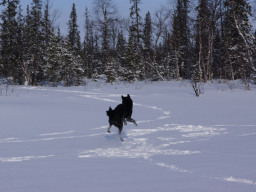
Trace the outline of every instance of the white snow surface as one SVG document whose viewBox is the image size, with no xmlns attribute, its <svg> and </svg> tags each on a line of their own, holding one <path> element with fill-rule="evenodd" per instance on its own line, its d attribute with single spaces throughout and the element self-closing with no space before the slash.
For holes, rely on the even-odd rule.
<svg viewBox="0 0 256 192">
<path fill-rule="evenodd" d="M 250 91 L 244 91 L 238 82 L 233 82 L 226 84 L 211 83 L 203 85 L 203 93 L 200 97 L 196 97 L 189 82 L 156 82 L 152 83 L 140 82 L 129 84 L 120 83 L 110 84 L 89 82 L 86 86 L 69 88 L 63 87 L 54 88 L 48 87 L 9 86 L 5 95 L 5 86 L 1 85 L 2 94 L 0 98 L 0 192 L 82 192 L 86 191 L 101 192 L 121 192 L 142 191 L 153 192 L 157 191 L 194 192 L 256 192 L 256 88 L 252 86 Z M 137 127 L 130 123 L 124 126 L 122 134 L 125 141 L 121 142 L 118 136 L 118 128 L 111 127 L 111 133 L 107 133 L 108 119 L 106 112 L 111 105 L 112 109 L 121 102 L 121 95 L 126 96 L 129 92 L 134 102 L 133 117 L 138 123 Z"/>
</svg>

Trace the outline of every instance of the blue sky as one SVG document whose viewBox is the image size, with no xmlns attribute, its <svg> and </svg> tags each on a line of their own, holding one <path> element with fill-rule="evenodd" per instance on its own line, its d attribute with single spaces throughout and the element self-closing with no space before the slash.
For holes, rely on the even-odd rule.
<svg viewBox="0 0 256 192">
<path fill-rule="evenodd" d="M 84 15 L 85 9 L 87 6 L 90 11 L 92 9 L 94 0 L 50 0 L 50 4 L 52 4 L 52 6 L 51 11 L 56 10 L 55 9 L 62 13 L 61 14 L 59 18 L 56 22 L 55 24 L 60 27 L 62 33 L 65 34 L 65 33 L 67 29 L 67 24 L 73 3 L 75 3 L 78 17 L 78 22 L 79 28 L 81 32 L 81 38 L 83 38 L 84 19 Z M 152 15 L 153 14 L 155 10 L 161 7 L 161 5 L 166 5 L 171 1 L 169 0 L 142 0 L 142 4 L 140 6 L 141 12 L 141 16 L 144 18 L 147 11 L 150 11 Z M 130 0 L 111 0 L 117 5 L 119 13 L 119 14 L 124 17 L 129 17 L 129 12 L 130 12 L 129 8 L 131 7 Z M 33 0 L 20 0 L 23 10 L 26 10 L 26 5 L 30 5 L 32 1 Z M 45 0 L 42 1 L 45 2 Z"/>
<path fill-rule="evenodd" d="M 78 20 L 79 29 L 81 33 L 81 39 L 85 38 L 84 37 L 84 24 L 85 20 L 84 16 L 85 8 L 88 7 L 90 11 L 91 10 L 93 6 L 93 2 L 96 0 L 50 0 L 50 4 L 52 5 L 51 11 L 56 10 L 58 10 L 61 14 L 59 18 L 56 22 L 55 25 L 60 27 L 62 34 L 66 35 L 67 31 L 67 24 L 73 3 L 77 4 L 76 5 Z M 162 4 L 163 5 L 165 6 L 173 4 L 177 1 L 175 0 L 142 0 L 142 4 L 140 6 L 141 12 L 141 16 L 144 18 L 147 11 L 150 11 L 152 15 L 153 14 L 155 10 L 160 8 Z M 131 7 L 130 0 L 111 0 L 117 5 L 119 13 L 122 17 L 129 17 L 129 12 L 130 12 L 129 8 Z M 22 7 L 25 12 L 26 8 L 26 5 L 30 5 L 32 1 L 33 0 L 20 0 Z M 255 29 L 256 27 L 255 21 L 251 20 L 254 26 Z M 255 4 L 256 0 L 249 0 Z M 46 0 L 42 0 L 43 4 Z M 195 1 L 191 1 L 191 3 L 195 3 Z"/>
</svg>

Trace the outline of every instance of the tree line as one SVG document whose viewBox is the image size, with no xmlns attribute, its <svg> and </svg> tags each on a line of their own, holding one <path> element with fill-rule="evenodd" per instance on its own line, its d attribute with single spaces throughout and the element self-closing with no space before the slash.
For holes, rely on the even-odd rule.
<svg viewBox="0 0 256 192">
<path fill-rule="evenodd" d="M 162 6 L 153 13 L 147 12 L 145 16 L 141 15 L 142 0 L 130 0 L 130 14 L 128 18 L 121 18 L 118 14 L 118 8 L 113 0 L 94 0 L 92 12 L 86 6 L 84 14 L 84 37 L 80 37 L 80 33 L 77 22 L 77 14 L 75 2 L 72 6 L 69 19 L 67 23 L 68 27 L 67 36 L 62 35 L 60 29 L 54 26 L 54 19 L 50 7 L 50 1 L 46 0 L 43 5 L 42 0 L 34 0 L 26 7 L 26 11 L 22 10 L 19 0 L 2 0 L 0 5 L 2 9 L 0 27 L 0 77 L 8 80 L 15 84 L 38 85 L 46 82 L 56 87 L 59 83 L 69 86 L 82 84 L 84 78 L 94 79 L 105 78 L 107 82 L 122 81 L 132 82 L 136 80 L 143 80 L 147 79 L 167 81 L 173 79 L 189 79 L 195 82 L 206 82 L 213 79 L 242 79 L 247 90 L 250 82 L 256 82 L 256 32 L 252 31 L 250 20 L 252 13 L 252 7 L 247 0 L 198 0 L 197 5 L 193 6 L 189 0 L 176 0 L 174 12 L 171 5 Z"/>
</svg>

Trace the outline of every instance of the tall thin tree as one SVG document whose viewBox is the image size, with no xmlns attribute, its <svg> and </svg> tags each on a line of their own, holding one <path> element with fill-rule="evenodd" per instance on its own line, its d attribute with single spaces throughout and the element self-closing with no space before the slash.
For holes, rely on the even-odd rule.
<svg viewBox="0 0 256 192">
<path fill-rule="evenodd" d="M 72 4 L 72 9 L 70 14 L 70 18 L 68 22 L 68 37 L 69 43 L 71 47 L 71 49 L 74 53 L 75 55 L 79 55 L 80 51 L 81 51 L 80 32 L 78 28 L 77 20 L 77 16 L 76 7 L 75 3 Z"/>
<path fill-rule="evenodd" d="M 189 19 L 188 14 L 188 0 L 178 0 L 177 2 L 177 6 L 174 14 L 173 17 L 172 38 L 171 36 L 173 50 L 174 52 L 175 67 L 176 79 L 185 78 L 191 77 L 190 76 L 190 68 L 191 62 L 190 53 L 191 49 L 190 36 L 190 32 L 188 22 Z"/>
</svg>

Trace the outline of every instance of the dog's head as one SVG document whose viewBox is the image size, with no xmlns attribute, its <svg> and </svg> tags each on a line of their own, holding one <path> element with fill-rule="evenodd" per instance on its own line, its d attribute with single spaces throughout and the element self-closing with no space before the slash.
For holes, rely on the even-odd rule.
<svg viewBox="0 0 256 192">
<path fill-rule="evenodd" d="M 106 111 L 107 116 L 111 117 L 113 111 L 111 107 L 110 106 L 108 111 Z"/>
<path fill-rule="evenodd" d="M 121 96 L 122 98 L 122 104 L 132 104 L 133 102 L 129 94 L 127 94 L 127 97 Z"/>
</svg>

